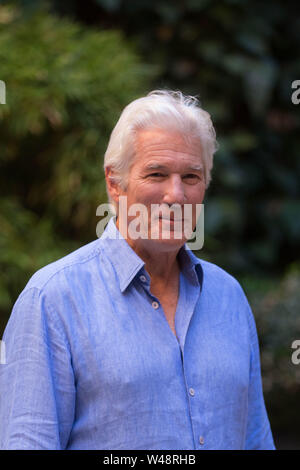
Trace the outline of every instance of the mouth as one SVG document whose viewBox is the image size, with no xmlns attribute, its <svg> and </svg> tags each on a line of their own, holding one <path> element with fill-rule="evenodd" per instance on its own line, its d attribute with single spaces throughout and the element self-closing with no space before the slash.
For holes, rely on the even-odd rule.
<svg viewBox="0 0 300 470">
<path fill-rule="evenodd" d="M 172 217 L 165 217 L 159 216 L 159 220 L 165 220 L 173 222 L 180 221 L 182 221 L 182 218 L 175 218 L 171 216 Z"/>
</svg>

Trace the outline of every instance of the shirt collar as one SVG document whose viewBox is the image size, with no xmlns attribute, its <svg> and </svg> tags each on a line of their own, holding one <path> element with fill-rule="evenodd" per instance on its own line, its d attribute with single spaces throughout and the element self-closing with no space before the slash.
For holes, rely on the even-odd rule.
<svg viewBox="0 0 300 470">
<path fill-rule="evenodd" d="M 144 268 L 145 264 L 143 260 L 139 257 L 126 241 L 117 228 L 115 224 L 116 217 L 112 217 L 109 221 L 100 239 L 103 243 L 103 247 L 107 256 L 108 256 L 114 267 L 118 277 L 121 291 L 123 293 L 138 273 L 143 270 L 148 280 L 149 277 Z M 186 244 L 180 249 L 179 254 L 180 267 L 183 274 L 193 283 L 198 282 L 195 278 L 195 271 L 202 290 L 203 272 L 200 259 L 195 256 Z"/>
</svg>

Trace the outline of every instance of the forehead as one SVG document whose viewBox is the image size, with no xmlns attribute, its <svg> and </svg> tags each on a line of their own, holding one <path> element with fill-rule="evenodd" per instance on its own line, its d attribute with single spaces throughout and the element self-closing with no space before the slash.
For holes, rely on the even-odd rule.
<svg viewBox="0 0 300 470">
<path fill-rule="evenodd" d="M 135 143 L 135 159 L 134 164 L 140 166 L 171 165 L 171 166 L 179 164 L 181 166 L 185 164 L 200 166 L 202 162 L 201 153 L 201 147 L 199 139 L 189 137 L 178 132 L 159 129 L 150 129 L 137 132 Z"/>
</svg>

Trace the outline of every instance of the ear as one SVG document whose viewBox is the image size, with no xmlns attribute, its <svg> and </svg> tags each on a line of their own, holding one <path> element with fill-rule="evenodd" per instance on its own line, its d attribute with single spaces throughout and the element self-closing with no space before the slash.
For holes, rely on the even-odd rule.
<svg viewBox="0 0 300 470">
<path fill-rule="evenodd" d="M 118 203 L 120 194 L 121 194 L 121 189 L 119 185 L 115 180 L 114 175 L 114 173 L 111 167 L 106 167 L 105 170 L 105 177 L 108 191 L 112 200 L 116 203 Z"/>
</svg>

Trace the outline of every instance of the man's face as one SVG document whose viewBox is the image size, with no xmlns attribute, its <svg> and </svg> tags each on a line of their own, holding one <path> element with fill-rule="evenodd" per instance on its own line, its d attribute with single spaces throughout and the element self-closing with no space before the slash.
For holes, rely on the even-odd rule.
<svg viewBox="0 0 300 470">
<path fill-rule="evenodd" d="M 198 140 L 185 139 L 180 133 L 163 130 L 152 129 L 139 131 L 136 138 L 134 162 L 129 173 L 127 191 L 120 191 L 119 195 L 127 197 L 127 205 L 128 211 L 133 204 L 143 204 L 147 209 L 147 217 L 142 220 L 148 234 L 148 239 L 142 242 L 148 242 L 159 244 L 166 250 L 178 248 L 186 242 L 183 226 L 184 222 L 187 218 L 186 204 L 189 204 L 192 211 L 190 219 L 194 230 L 196 223 L 196 204 L 202 204 L 205 192 L 204 170 L 202 162 L 200 144 Z M 152 204 L 162 205 L 163 210 L 161 214 L 152 210 L 152 217 L 150 208 Z M 175 204 L 178 210 L 171 214 L 171 220 L 166 221 L 165 217 L 170 219 L 169 207 Z M 127 214 L 127 227 L 134 217 Z M 119 215 L 118 226 L 124 215 L 121 208 Z M 180 233 L 183 235 L 178 238 L 178 227 L 181 227 Z M 156 238 L 151 237 L 151 233 L 157 233 Z"/>
</svg>

